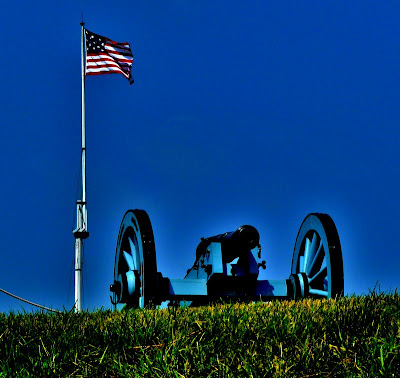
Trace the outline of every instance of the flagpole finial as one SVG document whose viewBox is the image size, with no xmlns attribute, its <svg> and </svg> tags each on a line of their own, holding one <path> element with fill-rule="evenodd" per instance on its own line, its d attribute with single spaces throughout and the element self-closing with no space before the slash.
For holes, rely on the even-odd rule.
<svg viewBox="0 0 400 378">
<path fill-rule="evenodd" d="M 83 17 L 83 10 L 82 13 L 82 20 L 80 24 L 82 26 L 84 26 L 85 22 L 84 24 Z"/>
</svg>

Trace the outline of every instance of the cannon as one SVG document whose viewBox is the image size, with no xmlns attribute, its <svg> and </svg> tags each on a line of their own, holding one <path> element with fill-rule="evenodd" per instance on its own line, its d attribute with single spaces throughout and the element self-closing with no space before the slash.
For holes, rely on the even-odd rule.
<svg viewBox="0 0 400 378">
<path fill-rule="evenodd" d="M 166 301 L 171 305 L 178 305 L 184 302 L 190 306 L 202 305 L 223 299 L 243 301 L 267 301 L 272 299 L 333 298 L 343 295 L 344 289 L 343 264 L 341 246 L 336 226 L 329 215 L 321 213 L 311 213 L 303 221 L 298 232 L 294 247 L 290 274 L 287 278 L 279 280 L 262 280 L 258 279 L 260 269 L 266 269 L 266 261 L 262 259 L 260 240 L 260 235 L 255 227 L 248 225 L 241 226 L 237 230 L 201 239 L 195 251 L 195 261 L 183 279 L 167 278 L 157 271 L 156 252 L 152 226 L 146 210 L 128 210 L 123 217 L 119 231 L 115 256 L 114 271 L 114 281 L 110 286 L 112 305 L 125 304 L 130 307 L 156 306 Z"/>
</svg>

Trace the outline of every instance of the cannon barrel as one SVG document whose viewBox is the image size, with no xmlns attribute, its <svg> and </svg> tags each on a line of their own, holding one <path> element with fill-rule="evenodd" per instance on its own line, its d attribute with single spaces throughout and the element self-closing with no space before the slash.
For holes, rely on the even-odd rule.
<svg viewBox="0 0 400 378">
<path fill-rule="evenodd" d="M 217 242 L 221 243 L 222 256 L 225 263 L 228 263 L 246 253 L 259 245 L 260 236 L 256 228 L 249 225 L 242 225 L 237 230 L 201 239 L 201 241 L 196 249 L 196 259 L 197 259 L 206 252 L 207 248 L 211 242 Z"/>
</svg>

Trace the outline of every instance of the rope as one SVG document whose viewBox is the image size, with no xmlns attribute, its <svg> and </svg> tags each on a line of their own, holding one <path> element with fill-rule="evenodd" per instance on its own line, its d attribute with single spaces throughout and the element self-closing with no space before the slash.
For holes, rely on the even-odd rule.
<svg viewBox="0 0 400 378">
<path fill-rule="evenodd" d="M 27 300 L 17 296 L 4 290 L 0 288 L 0 291 L 10 296 L 27 303 L 34 306 L 44 309 L 48 311 L 59 313 L 63 313 L 61 311 L 53 309 L 43 306 L 40 305 Z"/>
</svg>

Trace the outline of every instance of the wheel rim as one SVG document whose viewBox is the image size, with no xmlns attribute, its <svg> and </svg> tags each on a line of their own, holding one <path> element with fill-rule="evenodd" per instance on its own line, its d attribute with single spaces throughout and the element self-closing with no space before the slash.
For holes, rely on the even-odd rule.
<svg viewBox="0 0 400 378">
<path fill-rule="evenodd" d="M 336 227 L 330 216 L 326 214 L 309 214 L 304 220 L 297 235 L 292 262 L 291 272 L 293 277 L 296 275 L 301 279 L 291 280 L 297 283 L 306 281 L 307 289 L 302 288 L 301 293 L 307 292 L 310 296 L 320 298 L 332 298 L 343 295 L 344 288 L 343 271 L 343 262 L 340 242 Z"/>
<path fill-rule="evenodd" d="M 120 227 L 116 250 L 114 269 L 114 284 L 109 288 L 113 293 L 113 297 L 112 301 L 114 304 L 125 303 L 132 307 L 138 307 L 142 308 L 154 301 L 156 295 L 157 273 L 156 257 L 154 239 L 151 223 L 147 213 L 143 210 L 129 210 L 125 214 Z"/>
</svg>

